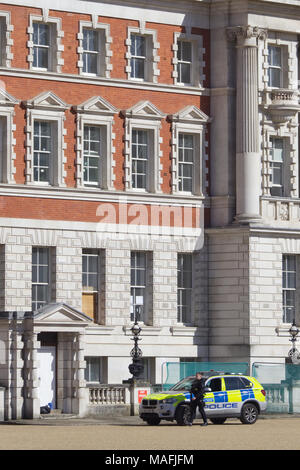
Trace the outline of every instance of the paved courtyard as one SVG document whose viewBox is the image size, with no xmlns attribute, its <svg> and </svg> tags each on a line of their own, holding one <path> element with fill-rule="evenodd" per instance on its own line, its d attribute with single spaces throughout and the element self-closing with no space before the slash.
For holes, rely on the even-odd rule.
<svg viewBox="0 0 300 470">
<path fill-rule="evenodd" d="M 194 427 L 179 427 L 173 423 L 163 423 L 156 427 L 151 427 L 145 424 L 137 417 L 106 418 L 101 420 L 87 419 L 42 419 L 34 421 L 20 421 L 13 423 L 0 425 L 0 450 L 30 449 L 37 450 L 51 449 L 56 450 L 69 450 L 73 449 L 84 450 L 138 450 L 142 449 L 157 450 L 208 450 L 217 449 L 221 450 L 242 449 L 270 450 L 283 449 L 300 450 L 300 417 L 279 417 L 260 418 L 255 425 L 243 425 L 237 420 L 229 420 L 223 425 L 215 425 L 211 424 L 205 428 L 199 426 L 200 421 L 195 421 Z"/>
</svg>

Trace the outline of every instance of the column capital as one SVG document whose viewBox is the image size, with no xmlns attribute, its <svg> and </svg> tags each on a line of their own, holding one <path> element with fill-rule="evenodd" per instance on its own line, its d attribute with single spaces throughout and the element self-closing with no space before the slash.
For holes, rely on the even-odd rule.
<svg viewBox="0 0 300 470">
<path fill-rule="evenodd" d="M 230 41 L 237 41 L 238 46 L 256 46 L 256 40 L 265 40 L 267 37 L 267 29 L 261 28 L 254 26 L 248 25 L 246 26 L 242 26 L 228 27 L 226 30 L 227 39 Z"/>
</svg>

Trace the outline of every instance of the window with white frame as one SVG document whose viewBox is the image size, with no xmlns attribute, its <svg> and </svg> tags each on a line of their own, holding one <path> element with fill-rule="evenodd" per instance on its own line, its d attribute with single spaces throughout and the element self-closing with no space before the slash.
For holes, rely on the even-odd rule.
<svg viewBox="0 0 300 470">
<path fill-rule="evenodd" d="M 187 106 L 177 113 L 169 116 L 169 118 L 172 123 L 172 155 L 171 159 L 172 165 L 172 191 L 174 194 L 184 192 L 199 195 L 203 195 L 208 184 L 206 172 L 207 148 L 208 143 L 206 139 L 206 126 L 209 121 L 209 117 L 198 108 L 194 106 Z"/>
<path fill-rule="evenodd" d="M 179 191 L 188 192 L 193 192 L 193 186 L 194 164 L 195 136 L 191 134 L 179 133 L 178 156 L 178 165 Z"/>
<path fill-rule="evenodd" d="M 12 184 L 15 183 L 14 176 L 15 171 L 14 162 L 16 155 L 14 151 L 15 140 L 14 137 L 15 125 L 13 121 L 14 117 L 14 110 L 15 106 L 18 102 L 15 98 L 7 93 L 4 89 L 0 89 L 0 183 L 8 183 Z"/>
<path fill-rule="evenodd" d="M 158 55 L 159 44 L 157 41 L 157 31 L 155 30 L 146 29 L 142 23 L 141 28 L 128 27 L 128 37 L 126 41 L 127 49 L 126 57 L 127 59 L 127 67 L 126 65 L 127 78 L 133 80 L 147 81 L 157 83 L 159 74 L 158 64 L 160 59 Z"/>
<path fill-rule="evenodd" d="M 154 358 L 146 357 L 142 357 L 141 360 L 143 366 L 143 370 L 142 374 L 139 375 L 139 379 L 143 380 L 147 382 L 153 383 L 155 375 L 155 363 Z"/>
<path fill-rule="evenodd" d="M 82 256 L 82 311 L 96 321 L 98 320 L 99 299 L 100 281 L 100 255 L 98 250 L 83 249 Z"/>
<path fill-rule="evenodd" d="M 104 359 L 103 357 L 95 356 L 87 356 L 83 358 L 86 362 L 85 377 L 86 382 L 91 383 L 104 383 Z"/>
<path fill-rule="evenodd" d="M 8 152 L 7 143 L 7 137 L 8 132 L 7 127 L 7 117 L 5 116 L 1 116 L 0 114 L 0 181 L 4 183 L 5 173 L 5 167 L 7 163 L 7 150 Z"/>
<path fill-rule="evenodd" d="M 147 176 L 148 172 L 149 150 L 150 143 L 149 142 L 149 131 L 145 130 L 137 129 L 132 129 L 132 173 L 131 171 L 132 178 L 132 188 L 137 189 L 147 189 Z"/>
<path fill-rule="evenodd" d="M 43 72 L 45 71 L 60 72 L 64 62 L 62 55 L 64 48 L 62 41 L 64 34 L 62 30 L 62 19 L 49 16 L 47 9 L 43 9 L 43 15 L 29 15 L 29 25 L 27 29 L 29 40 L 27 44 L 29 51 L 27 58 L 30 69 Z"/>
<path fill-rule="evenodd" d="M 5 33 L 5 17 L 1 17 L 0 15 L 0 66 L 3 66 L 5 62 L 5 50 L 6 46 Z"/>
<path fill-rule="evenodd" d="M 38 22 L 34 22 L 33 25 L 33 67 L 43 70 L 50 70 L 51 68 L 51 25 Z"/>
<path fill-rule="evenodd" d="M 275 196 L 280 197 L 289 196 L 290 190 L 290 173 L 289 156 L 287 139 L 282 137 L 270 136 L 270 185 L 271 183 L 270 192 L 271 196 Z"/>
<path fill-rule="evenodd" d="M 84 150 L 83 154 L 84 158 L 83 169 L 83 177 L 85 185 L 98 186 L 101 179 L 101 148 L 103 148 L 101 133 L 101 126 L 84 125 Z"/>
<path fill-rule="evenodd" d="M 11 33 L 14 29 L 13 25 L 10 24 L 10 20 L 11 14 L 8 12 L 0 11 L 0 67 L 10 67 L 12 58 L 13 60 L 13 55 L 11 51 L 11 47 L 13 44 L 13 40 L 11 37 Z"/>
<path fill-rule="evenodd" d="M 274 88 L 280 88 L 283 86 L 282 81 L 282 47 L 274 45 L 269 45 L 268 48 L 268 86 Z"/>
<path fill-rule="evenodd" d="M 100 75 L 100 49 L 101 45 L 100 40 L 100 35 L 98 31 L 90 29 L 84 28 L 83 31 L 83 72 L 89 74 L 96 75 Z"/>
<path fill-rule="evenodd" d="M 146 252 L 137 251 L 133 251 L 131 254 L 131 292 L 130 313 L 131 321 L 135 321 L 135 316 L 138 310 L 139 310 L 141 316 L 140 316 L 139 320 L 145 322 L 147 314 L 147 301 L 148 279 L 148 271 L 147 273 L 148 265 L 147 261 L 148 255 Z"/>
<path fill-rule="evenodd" d="M 283 323 L 291 323 L 295 320 L 296 310 L 296 304 L 297 282 L 297 259 L 296 255 L 283 255 L 282 260 L 282 288 L 283 318 Z"/>
<path fill-rule="evenodd" d="M 174 41 L 172 48 L 174 52 L 174 56 L 172 60 L 173 68 L 172 76 L 174 80 L 174 85 L 197 86 L 203 86 L 203 83 L 206 77 L 204 71 L 205 63 L 203 58 L 205 51 L 203 44 L 203 37 L 200 35 L 192 34 L 190 28 L 186 28 L 186 32 L 182 33 L 174 32 Z"/>
<path fill-rule="evenodd" d="M 48 304 L 51 300 L 51 249 L 47 247 L 33 247 L 32 250 L 32 310 L 34 311 Z"/>
<path fill-rule="evenodd" d="M 92 15 L 94 21 L 79 21 L 79 31 L 77 35 L 79 45 L 77 49 L 79 57 L 77 64 L 80 74 L 90 75 L 102 77 L 110 78 L 110 73 L 113 67 L 111 63 L 112 51 L 110 47 L 112 40 L 110 33 L 110 25 L 98 22 L 98 15 Z"/>
<path fill-rule="evenodd" d="M 135 34 L 131 34 L 131 46 L 130 50 L 131 54 L 131 78 L 143 80 L 146 79 L 146 62 L 147 58 L 146 53 L 146 41 L 147 41 L 146 37 L 141 35 Z"/>
<path fill-rule="evenodd" d="M 177 80 L 178 84 L 182 84 L 189 85 L 192 83 L 192 46 L 193 46 L 192 42 L 183 40 L 178 40 L 178 45 L 177 56 L 178 62 L 177 66 L 178 74 Z"/>
<path fill-rule="evenodd" d="M 192 254 L 178 254 L 177 259 L 177 319 L 179 323 L 191 323 L 192 319 L 192 292 L 193 288 L 192 277 L 192 271 L 193 267 L 192 258 Z"/>
<path fill-rule="evenodd" d="M 161 191 L 160 158 L 162 154 L 160 147 L 162 140 L 160 136 L 161 120 L 166 116 L 151 103 L 147 101 L 141 101 L 131 108 L 122 112 L 125 118 L 125 190 L 138 190 L 156 193 Z"/>
<path fill-rule="evenodd" d="M 52 179 L 53 167 L 53 158 L 54 154 L 53 135 L 54 127 L 52 123 L 48 121 L 44 121 L 34 120 L 34 147 L 33 170 L 33 181 L 40 183 L 51 183 Z"/>
<path fill-rule="evenodd" d="M 77 169 L 76 174 L 77 187 L 90 187 L 104 189 L 113 189 L 114 185 L 113 183 L 115 176 L 113 171 L 114 165 L 113 155 L 115 151 L 113 143 L 115 136 L 113 132 L 114 116 L 118 111 L 115 107 L 99 96 L 94 96 L 80 105 L 73 107 L 77 114 L 77 126 L 76 130 L 77 134 L 76 165 Z"/>
<path fill-rule="evenodd" d="M 66 146 L 64 142 L 64 136 L 66 132 L 64 126 L 65 111 L 68 106 L 61 99 L 51 92 L 45 92 L 30 100 L 22 102 L 26 109 L 26 118 L 27 122 L 26 131 L 26 145 L 27 149 L 26 156 L 26 184 L 40 184 L 58 186 L 65 186 L 64 178 L 66 174 L 64 166 L 65 161 L 64 150 Z"/>
</svg>

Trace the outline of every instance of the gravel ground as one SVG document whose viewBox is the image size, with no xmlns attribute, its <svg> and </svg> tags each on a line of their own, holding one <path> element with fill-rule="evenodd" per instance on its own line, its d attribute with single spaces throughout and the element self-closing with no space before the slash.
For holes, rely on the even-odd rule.
<svg viewBox="0 0 300 470">
<path fill-rule="evenodd" d="M 22 420 L 0 424 L 0 450 L 109 450 L 189 450 L 300 450 L 300 416 L 293 416 L 276 416 L 262 417 L 253 425 L 242 425 L 239 420 L 228 420 L 224 425 L 216 425 L 210 424 L 206 427 L 200 427 L 200 421 L 196 420 L 192 427 L 180 427 L 173 423 L 164 422 L 157 426 L 149 426 L 141 421 L 138 417 L 126 417 L 95 419 L 43 419 L 28 421 Z"/>
</svg>

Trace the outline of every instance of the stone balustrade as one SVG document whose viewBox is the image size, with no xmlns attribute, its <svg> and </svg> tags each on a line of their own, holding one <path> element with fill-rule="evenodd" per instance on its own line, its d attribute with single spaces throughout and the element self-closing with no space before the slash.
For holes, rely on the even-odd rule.
<svg viewBox="0 0 300 470">
<path fill-rule="evenodd" d="M 93 386 L 89 386 L 89 405 L 124 405 L 128 403 L 127 393 L 126 392 L 128 387 L 120 385 L 97 385 Z"/>
<path fill-rule="evenodd" d="M 291 224 L 294 224 L 297 229 L 300 225 L 300 199 L 296 198 L 281 198 L 279 199 L 271 197 L 261 197 L 261 214 L 263 218 L 267 222 L 272 222 L 276 221 L 276 225 L 287 226 L 291 227 Z"/>
</svg>

